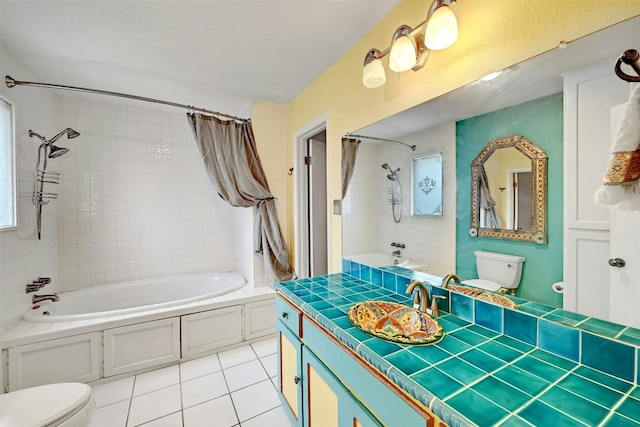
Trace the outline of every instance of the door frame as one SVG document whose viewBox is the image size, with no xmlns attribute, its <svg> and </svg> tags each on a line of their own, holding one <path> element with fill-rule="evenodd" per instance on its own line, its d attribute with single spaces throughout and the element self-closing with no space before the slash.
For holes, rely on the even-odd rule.
<svg viewBox="0 0 640 427">
<path fill-rule="evenodd" d="M 300 277 L 304 277 L 305 273 L 309 268 L 309 264 L 305 258 L 305 249 L 308 245 L 306 230 L 309 226 L 306 215 L 303 215 L 308 198 L 305 186 L 304 173 L 305 169 L 304 158 L 306 154 L 306 146 L 307 140 L 323 130 L 329 135 L 328 128 L 328 112 L 313 120 L 294 133 L 294 189 L 293 193 L 294 199 L 294 268 Z M 330 227 L 327 223 L 327 251 L 328 269 L 330 265 L 330 250 L 329 233 Z M 327 153 L 329 144 L 327 140 Z M 329 223 L 329 216 L 327 216 L 327 222 Z M 327 186 L 327 193 L 329 190 L 329 186 Z M 326 197 L 328 201 L 328 193 Z"/>
</svg>

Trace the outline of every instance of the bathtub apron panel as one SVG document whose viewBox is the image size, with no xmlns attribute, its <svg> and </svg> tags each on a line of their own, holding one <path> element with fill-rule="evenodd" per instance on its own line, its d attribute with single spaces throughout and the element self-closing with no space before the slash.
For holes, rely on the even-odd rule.
<svg viewBox="0 0 640 427">
<path fill-rule="evenodd" d="M 242 306 L 233 306 L 222 309 L 182 316 L 182 357 L 188 357 L 219 349 L 234 344 L 242 342 L 243 338 L 242 321 L 243 317 Z"/>
</svg>

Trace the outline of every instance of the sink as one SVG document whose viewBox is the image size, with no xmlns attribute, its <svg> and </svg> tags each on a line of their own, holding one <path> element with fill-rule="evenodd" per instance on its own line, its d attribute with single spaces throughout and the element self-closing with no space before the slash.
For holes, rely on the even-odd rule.
<svg viewBox="0 0 640 427">
<path fill-rule="evenodd" d="M 448 285 L 447 289 L 460 293 L 485 301 L 500 305 L 509 308 L 513 309 L 517 309 L 518 307 L 516 303 L 504 296 L 490 291 L 478 288 L 463 286 L 452 285 Z"/>
<path fill-rule="evenodd" d="M 406 305 L 392 302 L 380 301 L 365 301 L 353 305 L 348 312 L 348 317 L 352 324 L 365 332 L 388 341 L 417 345 L 432 344 L 443 338 L 444 332 L 441 325 L 434 319 L 418 310 Z"/>
</svg>

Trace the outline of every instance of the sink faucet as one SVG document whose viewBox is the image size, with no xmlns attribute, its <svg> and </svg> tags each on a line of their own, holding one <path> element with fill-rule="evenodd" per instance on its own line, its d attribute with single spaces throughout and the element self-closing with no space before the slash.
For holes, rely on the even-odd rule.
<svg viewBox="0 0 640 427">
<path fill-rule="evenodd" d="M 48 295 L 33 295 L 32 300 L 32 304 L 36 304 L 43 301 L 49 300 L 53 302 L 58 301 L 59 301 L 59 296 L 56 294 L 52 294 Z"/>
<path fill-rule="evenodd" d="M 452 280 L 456 283 L 460 284 L 461 282 L 460 278 L 455 274 L 453 273 L 447 275 L 443 278 L 442 285 L 443 288 L 447 288 L 449 284 L 450 281 Z"/>
<path fill-rule="evenodd" d="M 429 304 L 429 298 L 428 293 L 424 284 L 418 281 L 414 281 L 408 285 L 405 293 L 411 295 L 416 287 L 419 287 L 420 297 L 419 310 L 424 313 L 427 313 L 427 309 Z"/>
</svg>

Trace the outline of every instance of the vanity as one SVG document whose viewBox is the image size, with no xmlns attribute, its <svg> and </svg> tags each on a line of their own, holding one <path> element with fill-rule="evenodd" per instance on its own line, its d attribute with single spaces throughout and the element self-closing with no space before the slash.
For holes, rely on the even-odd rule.
<svg viewBox="0 0 640 427">
<path fill-rule="evenodd" d="M 613 339 L 560 323 L 540 304 L 509 296 L 518 305 L 517 309 L 507 308 L 439 287 L 441 278 L 422 273 L 418 277 L 427 287 L 430 295 L 442 295 L 439 322 L 445 333 L 443 339 L 431 345 L 405 345 L 377 338 L 353 326 L 346 314 L 355 303 L 368 300 L 379 300 L 411 305 L 411 297 L 403 292 L 416 275 L 409 270 L 373 268 L 345 260 L 342 273 L 275 284 L 277 294 L 278 388 L 283 405 L 294 425 L 352 426 L 509 426 L 520 425 L 589 426 L 638 425 L 640 421 L 640 391 L 638 343 Z"/>
</svg>

